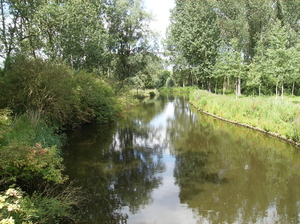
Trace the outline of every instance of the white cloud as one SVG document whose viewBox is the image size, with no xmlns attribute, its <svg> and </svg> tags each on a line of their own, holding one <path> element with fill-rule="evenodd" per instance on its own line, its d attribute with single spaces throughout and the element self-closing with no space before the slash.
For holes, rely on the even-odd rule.
<svg viewBox="0 0 300 224">
<path fill-rule="evenodd" d="M 164 38 L 166 29 L 167 28 L 169 24 L 170 10 L 172 8 L 175 6 L 175 1 L 173 0 L 145 0 L 145 3 L 146 9 L 152 12 L 154 16 L 155 19 L 156 20 L 151 22 L 150 27 L 153 30 L 159 32 Z"/>
</svg>

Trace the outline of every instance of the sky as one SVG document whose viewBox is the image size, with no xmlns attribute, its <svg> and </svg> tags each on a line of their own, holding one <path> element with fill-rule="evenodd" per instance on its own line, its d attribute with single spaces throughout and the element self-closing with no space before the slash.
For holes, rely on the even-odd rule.
<svg viewBox="0 0 300 224">
<path fill-rule="evenodd" d="M 175 0 L 144 0 L 147 11 L 151 11 L 152 13 L 155 17 L 155 21 L 151 22 L 150 26 L 151 30 L 157 31 L 163 36 L 161 37 L 165 37 L 165 31 L 167 27 L 169 24 L 170 9 L 174 7 L 175 5 Z"/>
</svg>

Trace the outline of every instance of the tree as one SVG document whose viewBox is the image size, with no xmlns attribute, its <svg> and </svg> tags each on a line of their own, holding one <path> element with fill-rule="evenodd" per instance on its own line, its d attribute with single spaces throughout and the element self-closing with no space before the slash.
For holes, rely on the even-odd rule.
<svg viewBox="0 0 300 224">
<path fill-rule="evenodd" d="M 152 35 L 149 29 L 149 23 L 152 16 L 144 10 L 141 0 L 131 0 L 129 1 L 113 0 L 109 2 L 106 14 L 106 20 L 109 34 L 113 41 L 110 44 L 109 49 L 114 56 L 113 65 L 113 71 L 116 79 L 121 81 L 127 78 L 135 76 L 139 71 L 144 69 L 147 65 L 145 58 L 149 52 L 153 52 L 155 46 L 151 46 L 151 37 Z"/>
<path fill-rule="evenodd" d="M 248 42 L 248 47 L 246 52 L 246 57 L 248 61 L 251 61 L 255 55 L 256 54 L 255 50 L 261 33 L 262 33 L 272 17 L 274 18 L 273 14 L 274 14 L 271 4 L 271 2 L 266 0 L 260 1 L 262 0 L 245 0 L 246 18 L 247 23 L 249 27 L 248 32 L 249 37 Z"/>
<path fill-rule="evenodd" d="M 4 60 L 5 67 L 10 60 L 13 53 L 20 52 L 22 51 L 27 53 L 36 58 L 36 51 L 41 45 L 41 41 L 37 37 L 36 33 L 37 31 L 37 27 L 33 26 L 31 22 L 34 16 L 37 9 L 40 5 L 44 4 L 43 1 L 36 1 L 30 0 L 26 1 L 0 0 L 0 6 L 1 14 L 0 21 L 1 25 L 0 28 L 1 36 L 0 34 L 1 52 L 1 56 Z"/>
<path fill-rule="evenodd" d="M 291 60 L 291 52 L 288 48 L 288 39 L 287 28 L 281 25 L 281 22 L 277 20 L 274 24 L 269 33 L 267 37 L 267 42 L 268 40 L 269 47 L 266 51 L 266 61 L 268 69 L 268 73 L 273 76 L 276 81 L 276 98 L 279 94 L 278 86 L 281 82 L 281 94 L 283 99 L 284 93 L 284 82 L 288 75 L 290 74 L 291 68 L 290 64 Z"/>
<path fill-rule="evenodd" d="M 170 40 L 176 48 L 179 53 L 193 69 L 197 83 L 205 85 L 210 89 L 210 83 L 212 67 L 215 63 L 216 56 L 218 51 L 219 33 L 220 35 L 219 28 L 216 23 L 217 15 L 214 9 L 214 4 L 210 1 L 187 1 L 177 0 L 176 5 L 171 14 L 170 36 L 169 36 Z"/>
<path fill-rule="evenodd" d="M 63 3 L 57 2 L 50 2 L 47 4 L 40 7 L 33 22 L 40 30 L 40 35 L 44 42 L 43 51 L 45 55 L 53 60 L 59 61 L 64 60 L 71 66 L 76 69 L 86 69 L 90 71 L 96 68 L 102 67 L 107 69 L 108 65 L 107 58 L 107 53 L 108 35 L 105 29 L 103 16 L 104 12 L 104 6 L 102 1 L 67 1 Z"/>
<path fill-rule="evenodd" d="M 241 94 L 241 80 L 244 76 L 246 69 L 246 65 L 243 59 L 242 53 L 237 49 L 238 40 L 234 37 L 229 44 L 230 45 L 227 45 L 223 43 L 221 50 L 220 55 L 215 66 L 215 70 L 217 75 L 217 77 L 224 77 L 223 90 L 223 94 L 225 94 L 226 88 L 227 83 L 229 79 L 233 78 L 235 81 L 235 87 L 236 97 L 240 96 Z"/>
</svg>

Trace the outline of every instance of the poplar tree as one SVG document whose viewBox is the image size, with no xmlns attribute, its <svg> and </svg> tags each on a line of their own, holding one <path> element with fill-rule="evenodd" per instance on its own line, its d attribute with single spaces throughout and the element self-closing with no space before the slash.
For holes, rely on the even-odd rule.
<svg viewBox="0 0 300 224">
<path fill-rule="evenodd" d="M 206 86 L 209 90 L 211 87 L 211 76 L 213 65 L 215 64 L 216 56 L 218 52 L 218 46 L 220 33 L 219 28 L 216 23 L 217 19 L 217 14 L 216 14 L 213 2 L 209 1 L 187 1 L 177 0 L 175 8 L 173 9 L 171 17 L 170 34 L 169 38 L 174 42 L 174 45 L 187 62 L 192 69 L 192 74 L 196 83 Z"/>
</svg>

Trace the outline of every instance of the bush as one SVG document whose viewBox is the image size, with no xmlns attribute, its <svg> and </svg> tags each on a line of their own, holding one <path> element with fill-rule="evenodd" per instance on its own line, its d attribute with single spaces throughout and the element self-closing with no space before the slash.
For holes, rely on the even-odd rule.
<svg viewBox="0 0 300 224">
<path fill-rule="evenodd" d="M 16 115 L 26 113 L 33 120 L 37 123 L 42 119 L 51 125 L 66 125 L 70 127 L 78 127 L 83 123 L 95 121 L 99 123 L 105 123 L 112 119 L 113 115 L 118 109 L 117 101 L 112 88 L 105 81 L 100 79 L 96 74 L 83 71 L 73 74 L 71 70 L 66 66 L 62 64 L 55 64 L 49 61 L 45 61 L 41 59 L 29 59 L 19 56 L 12 60 L 13 64 L 4 74 L 0 81 L 0 89 L 5 90 L 0 92 L 0 108 L 10 107 Z"/>
<path fill-rule="evenodd" d="M 62 159 L 57 153 L 58 149 L 54 146 L 47 148 L 43 148 L 41 144 L 37 143 L 34 147 L 30 147 L 20 143 L 18 144 L 14 144 L 9 146 L 5 146 L 0 148 L 0 156 L 1 160 L 0 165 L 0 181 L 1 181 L 7 184 L 18 183 L 22 183 L 26 182 L 28 187 L 31 189 L 28 190 L 33 190 L 45 181 L 50 182 L 58 183 L 62 183 L 67 179 L 62 174 L 64 167 L 62 163 Z"/>
<path fill-rule="evenodd" d="M 3 192 L 0 192 L 0 223 L 6 223 L 10 224 L 17 223 L 59 223 L 71 222 L 71 220 L 74 224 L 78 217 L 72 214 L 72 206 L 78 206 L 81 199 L 78 195 L 78 189 L 70 185 L 66 190 L 54 195 L 52 193 L 54 189 L 47 189 L 42 193 L 35 193 L 31 196 L 27 195 L 19 188 L 10 188 Z"/>
<path fill-rule="evenodd" d="M 74 92 L 74 96 L 76 99 L 76 103 L 74 106 L 74 112 L 72 117 L 70 114 L 70 120 L 68 123 L 75 125 L 79 125 L 85 122 L 90 122 L 95 121 L 98 123 L 105 123 L 113 119 L 113 116 L 119 109 L 117 101 L 113 88 L 105 81 L 100 79 L 97 75 L 92 73 L 88 73 L 84 71 L 81 71 L 74 76 L 73 86 Z"/>
<path fill-rule="evenodd" d="M 51 127 L 41 120 L 38 123 L 26 114 L 24 114 L 14 119 L 10 126 L 6 126 L 6 131 L 2 135 L 2 145 L 11 145 L 21 143 L 28 146 L 33 146 L 37 143 L 41 144 L 44 148 L 55 146 L 59 149 L 61 148 L 66 139 L 66 135 L 60 132 L 59 127 L 52 126 Z"/>
<path fill-rule="evenodd" d="M 2 134 L 2 138 L 0 146 L 0 183 L 8 185 L 22 181 L 27 183 L 27 185 L 33 188 L 45 181 L 61 183 L 66 179 L 62 173 L 64 169 L 60 155 L 59 147 L 61 147 L 65 138 L 64 135 L 56 133 L 54 128 L 51 128 L 41 122 L 37 125 L 32 122 L 26 114 L 13 121 L 11 125 L 6 127 Z"/>
<path fill-rule="evenodd" d="M 70 85 L 71 83 L 72 73 L 64 64 L 54 64 L 50 62 L 44 61 L 41 59 L 28 59 L 22 56 L 18 56 L 12 60 L 13 65 L 6 72 L 0 81 L 0 89 L 3 90 L 0 94 L 0 100 L 2 103 L 1 108 L 9 107 L 17 114 L 29 113 L 38 121 L 42 114 L 46 118 L 48 118 L 50 122 L 54 121 L 60 123 L 65 122 L 72 110 L 70 106 L 73 102 L 72 90 Z"/>
</svg>

